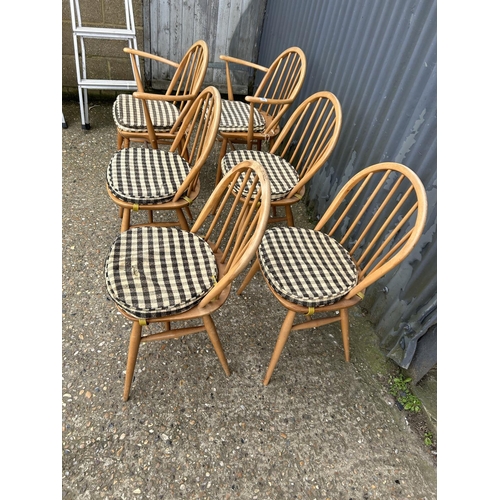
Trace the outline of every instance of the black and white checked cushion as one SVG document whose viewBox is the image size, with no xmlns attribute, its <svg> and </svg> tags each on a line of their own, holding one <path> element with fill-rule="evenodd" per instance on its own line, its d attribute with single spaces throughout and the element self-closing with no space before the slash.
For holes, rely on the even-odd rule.
<svg viewBox="0 0 500 500">
<path fill-rule="evenodd" d="M 236 101 L 222 100 L 221 116 L 220 120 L 219 129 L 220 132 L 244 132 L 248 131 L 248 127 L 250 112 L 250 105 L 244 102 Z M 254 107 L 254 132 L 262 132 L 265 128 L 265 119 Z"/>
<path fill-rule="evenodd" d="M 121 200 L 142 205 L 161 203 L 171 200 L 175 195 L 191 168 L 188 162 L 179 155 L 164 150 L 133 147 L 117 151 L 112 158 L 108 166 L 107 175 L 107 181 L 111 192 Z"/>
<path fill-rule="evenodd" d="M 253 150 L 240 149 L 231 151 L 224 156 L 221 165 L 224 176 L 234 166 L 245 160 L 254 160 L 263 166 L 267 173 L 270 181 L 271 191 L 271 200 L 279 200 L 285 197 L 298 182 L 299 177 L 293 166 L 279 156 L 265 152 Z"/>
<path fill-rule="evenodd" d="M 117 127 L 128 132 L 147 132 L 147 128 L 142 106 L 142 100 L 134 97 L 129 94 L 119 94 L 113 105 L 112 111 L 114 120 Z M 159 132 L 165 132 L 169 131 L 179 116 L 179 110 L 172 102 L 149 100 L 147 104 L 154 129 Z"/>
<path fill-rule="evenodd" d="M 113 301 L 123 309 L 136 317 L 145 319 L 159 317 L 188 310 L 201 301 L 214 285 L 217 278 L 217 267 L 216 260 L 208 243 L 198 236 L 175 227 L 140 227 L 129 229 L 118 236 L 112 245 L 105 263 L 105 278 L 107 290 Z"/>
<path fill-rule="evenodd" d="M 349 292 L 357 284 L 357 272 L 355 264 L 346 250 L 336 241 L 324 233 L 304 228 L 288 227 L 275 227 L 266 231 L 257 252 L 263 273 L 270 285 L 277 293 L 293 303 L 307 307 L 318 307 L 333 304 Z"/>
</svg>

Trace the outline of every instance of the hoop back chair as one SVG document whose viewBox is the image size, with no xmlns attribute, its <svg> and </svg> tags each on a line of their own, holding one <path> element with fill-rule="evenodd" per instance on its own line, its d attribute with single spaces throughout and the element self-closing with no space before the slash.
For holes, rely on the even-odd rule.
<svg viewBox="0 0 500 500">
<path fill-rule="evenodd" d="M 108 293 L 122 314 L 132 322 L 123 399 L 128 399 L 140 343 L 158 340 L 174 339 L 206 330 L 225 373 L 229 376 L 230 370 L 211 315 L 223 305 L 227 298 L 233 281 L 246 266 L 254 255 L 265 230 L 270 203 L 270 186 L 265 172 L 257 162 L 242 162 L 223 178 L 209 198 L 190 231 L 169 227 L 144 227 L 132 228 L 120 234 L 112 245 L 105 263 L 105 279 Z M 143 334 L 143 327 L 152 323 L 163 323 L 164 331 Z M 173 328 L 172 322 L 200 320 L 202 324 Z M 247 193 L 244 204 L 240 204 L 240 197 L 244 189 Z M 238 184 L 240 195 L 233 196 Z"/>
<path fill-rule="evenodd" d="M 157 149 L 157 143 L 170 144 L 174 139 L 184 115 L 201 90 L 208 66 L 208 47 L 205 41 L 199 40 L 190 47 L 179 63 L 167 59 L 156 55 L 126 47 L 122 50 L 130 55 L 133 72 L 137 87 L 137 91 L 132 94 L 119 94 L 113 105 L 113 116 L 117 129 L 117 148 L 129 147 L 130 141 L 146 142 L 151 140 L 146 121 L 141 100 L 146 99 L 148 108 L 156 134 L 155 143 L 151 144 L 153 148 Z M 167 66 L 166 73 L 174 67 L 175 71 L 165 94 L 157 94 L 145 92 L 138 63 L 139 58 Z"/>
<path fill-rule="evenodd" d="M 148 222 L 133 224 L 138 225 L 170 226 L 177 225 L 187 231 L 189 227 L 184 213 L 185 209 L 192 220 L 190 205 L 198 196 L 200 189 L 199 173 L 211 151 L 216 139 L 221 110 L 221 100 L 219 91 L 215 87 L 211 86 L 203 90 L 189 108 L 169 151 L 144 147 L 131 147 L 119 150 L 113 156 L 107 168 L 107 190 L 111 199 L 119 208 L 122 232 L 131 227 L 131 213 L 143 210 L 148 211 Z M 176 221 L 153 221 L 153 214 L 155 210 L 176 212 Z M 141 97 L 150 137 L 154 139 L 155 131 L 147 109 L 146 98 Z"/>
<path fill-rule="evenodd" d="M 348 310 L 363 300 L 366 289 L 402 262 L 410 253 L 418 241 L 423 231 L 427 213 L 427 199 L 425 189 L 417 175 L 407 167 L 398 163 L 387 162 L 371 166 L 354 175 L 337 194 L 314 229 L 287 227 L 273 227 L 267 230 L 257 251 L 258 257 L 238 290 L 240 295 L 260 266 L 268 287 L 280 303 L 288 310 L 280 331 L 263 383 L 267 385 L 291 331 L 312 328 L 340 321 L 346 362 L 350 360 L 349 343 L 349 325 Z M 306 320 L 293 323 L 297 315 L 305 315 Z M 328 313 L 316 319 L 311 318 L 316 313 Z"/>
<path fill-rule="evenodd" d="M 286 221 L 289 226 L 294 226 L 292 206 L 303 197 L 308 182 L 325 163 L 336 146 L 340 134 L 342 123 L 342 112 L 340 103 L 335 95 L 330 92 L 323 91 L 314 94 L 302 102 L 293 113 L 277 137 L 270 151 L 266 152 L 257 150 L 236 149 L 227 153 L 223 158 L 221 164 L 222 173 L 228 172 L 232 166 L 244 160 L 250 159 L 259 162 L 266 170 L 270 179 L 271 187 L 271 212 L 269 222 L 277 222 Z M 285 212 L 285 216 L 277 216 L 277 210 L 281 206 Z"/>
<path fill-rule="evenodd" d="M 299 47 L 291 47 L 281 53 L 269 68 L 248 61 L 224 55 L 219 56 L 225 63 L 228 94 L 228 99 L 222 102 L 221 122 L 219 128 L 220 141 L 222 142 L 218 164 L 218 175 L 216 182 L 220 179 L 220 163 L 227 150 L 228 145 L 239 144 L 246 144 L 247 149 L 251 149 L 256 145 L 260 151 L 263 140 L 268 140 L 272 142 L 274 138 L 280 131 L 280 120 L 297 96 L 304 82 L 306 71 L 306 58 L 304 53 Z M 245 102 L 235 101 L 231 82 L 230 63 L 241 65 L 254 69 L 263 74 L 262 79 L 254 95 L 245 97 Z"/>
</svg>

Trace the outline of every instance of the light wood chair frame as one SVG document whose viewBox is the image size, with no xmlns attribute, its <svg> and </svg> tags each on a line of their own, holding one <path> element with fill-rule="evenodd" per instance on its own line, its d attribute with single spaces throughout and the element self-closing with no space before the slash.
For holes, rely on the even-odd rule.
<svg viewBox="0 0 500 500">
<path fill-rule="evenodd" d="M 168 132 L 156 131 L 156 135 L 152 138 L 150 132 L 134 132 L 126 131 L 117 127 L 117 148 L 129 147 L 130 141 L 141 142 L 149 142 L 155 150 L 159 144 L 170 144 L 175 138 L 183 119 L 190 106 L 201 91 L 208 67 L 209 57 L 207 42 L 198 39 L 188 50 L 179 63 L 170 60 L 150 53 L 126 47 L 122 50 L 130 55 L 133 72 L 137 87 L 137 91 L 133 93 L 134 97 L 148 100 L 167 101 L 175 104 L 179 108 L 180 114 L 173 126 Z M 145 92 L 139 65 L 140 58 L 151 60 L 175 68 L 175 72 L 164 95 Z"/>
<path fill-rule="evenodd" d="M 111 199 L 119 208 L 119 214 L 122 220 L 121 225 L 122 232 L 132 227 L 143 226 L 179 226 L 188 232 L 189 226 L 184 211 L 185 210 L 192 221 L 190 206 L 200 193 L 200 172 L 205 163 L 215 143 L 221 112 L 221 99 L 219 91 L 215 87 L 211 86 L 203 90 L 188 109 L 185 117 L 170 147 L 170 152 L 179 154 L 190 164 L 191 169 L 176 193 L 172 200 L 163 203 L 142 205 L 132 203 L 122 200 L 113 194 L 107 184 L 107 190 Z M 146 119 L 149 136 L 153 143 L 156 134 L 147 107 L 147 97 L 141 96 L 144 111 Z M 153 221 L 153 214 L 155 210 L 162 211 L 174 211 L 178 219 L 171 221 Z M 131 212 L 145 210 L 148 214 L 148 223 L 131 224 Z"/>
<path fill-rule="evenodd" d="M 427 214 L 427 198 L 425 189 L 419 177 L 409 168 L 399 163 L 385 162 L 368 167 L 353 176 L 338 193 L 314 229 L 321 232 L 332 220 L 336 221 L 327 233 L 333 237 L 338 230 L 342 236 L 338 240 L 349 252 L 358 269 L 358 284 L 339 301 L 331 305 L 311 309 L 293 303 L 283 298 L 269 286 L 270 290 L 276 298 L 288 311 L 281 328 L 263 383 L 268 384 L 291 331 L 315 328 L 335 322 L 340 322 L 346 362 L 350 361 L 349 336 L 349 309 L 358 304 L 363 299 L 367 288 L 401 263 L 415 247 L 424 230 Z M 236 293 L 241 294 L 259 268 L 259 260 L 257 259 Z M 372 213 L 374 199 L 383 193 L 387 188 L 387 194 Z M 335 313 L 316 319 L 312 319 L 313 313 Z M 294 324 L 297 314 L 303 315 L 307 320 Z M 363 221 L 364 217 L 368 218 L 360 230 L 358 225 Z M 376 184 L 372 191 L 367 190 L 374 183 Z M 351 195 L 346 207 L 346 198 Z M 355 242 L 351 241 L 356 233 Z M 409 185 L 403 188 L 403 182 Z M 392 174 L 395 178 L 389 179 Z"/>
<path fill-rule="evenodd" d="M 117 306 L 118 310 L 129 320 L 133 322 L 130 337 L 123 400 L 128 401 L 140 344 L 147 342 L 175 339 L 185 336 L 206 331 L 226 375 L 230 376 L 230 369 L 211 314 L 222 306 L 229 295 L 233 281 L 248 264 L 254 255 L 265 231 L 268 211 L 270 207 L 270 187 L 266 172 L 257 162 L 245 161 L 238 165 L 224 177 L 212 193 L 189 232 L 198 233 L 203 229 L 202 238 L 210 244 L 216 258 L 218 269 L 218 279 L 214 286 L 198 305 L 185 312 L 152 319 L 140 320 Z M 163 323 L 164 331 L 143 335 L 143 327 L 152 323 Z M 181 326 L 173 328 L 172 322 L 185 322 L 201 319 L 203 323 L 195 326 Z M 248 186 L 253 199 L 248 196 L 240 203 L 244 186 Z M 241 183 L 238 190 L 238 177 Z M 234 197 L 235 189 L 239 193 Z M 213 218 L 209 219 L 214 212 Z"/>
<path fill-rule="evenodd" d="M 312 178 L 324 165 L 332 153 L 338 141 L 342 125 L 342 110 L 339 100 L 333 93 L 326 91 L 320 91 L 305 99 L 292 114 L 279 134 L 269 152 L 284 159 L 294 167 L 300 179 L 287 196 L 279 200 L 272 200 L 270 217 L 268 222 L 273 223 L 285 221 L 289 227 L 294 226 L 294 218 L 292 210 L 292 206 L 303 198 L 307 184 Z M 284 209 L 285 215 L 280 217 L 277 212 L 280 207 Z"/>
<path fill-rule="evenodd" d="M 232 147 L 236 144 L 246 144 L 247 149 L 251 149 L 255 146 L 260 150 L 262 146 L 262 141 L 270 141 L 271 145 L 280 130 L 280 120 L 294 101 L 303 85 L 306 73 L 306 56 L 300 47 L 291 47 L 282 52 L 271 65 L 267 67 L 241 59 L 225 55 L 219 56 L 225 63 L 228 100 L 234 101 L 234 97 L 231 79 L 231 64 L 243 65 L 264 74 L 254 95 L 245 97 L 245 101 L 250 104 L 250 110 L 248 128 L 245 132 L 219 132 L 219 139 L 221 143 L 216 182 L 221 178 L 220 163 L 227 150 L 228 146 Z M 263 132 L 254 132 L 254 110 L 258 111 L 265 119 L 266 124 Z"/>
</svg>

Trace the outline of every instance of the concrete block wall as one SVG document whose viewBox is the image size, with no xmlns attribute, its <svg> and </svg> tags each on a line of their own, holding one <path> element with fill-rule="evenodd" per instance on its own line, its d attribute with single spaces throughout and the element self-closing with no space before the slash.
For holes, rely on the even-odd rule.
<svg viewBox="0 0 500 500">
<path fill-rule="evenodd" d="M 87 77 L 101 79 L 133 79 L 129 55 L 123 53 L 123 47 L 127 46 L 127 42 L 119 40 L 86 40 Z M 62 0 L 62 93 L 65 98 L 78 98 L 78 92 L 70 7 L 70 0 Z M 91 26 L 104 27 L 125 27 L 124 0 L 79 0 L 83 24 Z M 143 0 L 133 0 L 133 5 L 138 47 L 143 50 Z M 114 99 L 120 91 L 106 90 L 88 90 L 89 98 Z"/>
</svg>

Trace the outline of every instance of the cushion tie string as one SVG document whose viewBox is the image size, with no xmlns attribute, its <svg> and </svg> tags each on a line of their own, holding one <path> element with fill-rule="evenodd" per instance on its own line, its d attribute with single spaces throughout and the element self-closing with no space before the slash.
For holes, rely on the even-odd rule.
<svg viewBox="0 0 500 500">
<path fill-rule="evenodd" d="M 301 200 L 303 196 L 301 194 L 297 193 L 296 192 L 294 196 L 300 200 L 300 198 Z"/>
<path fill-rule="evenodd" d="M 365 295 L 363 292 L 358 292 L 356 295 L 362 300 L 364 299 Z"/>
<path fill-rule="evenodd" d="M 214 287 L 218 282 L 216 276 L 214 275 L 212 275 L 211 278 L 213 282 Z M 214 302 L 218 300 L 219 298 L 219 296 L 214 297 L 211 301 L 212 302 Z"/>
<path fill-rule="evenodd" d="M 147 323 L 146 319 L 139 319 L 139 325 L 144 326 L 148 325 L 147 324 Z"/>
<path fill-rule="evenodd" d="M 137 212 L 138 210 L 139 212 L 139 205 L 137 204 L 133 204 L 133 209 L 132 207 L 133 211 Z"/>
<path fill-rule="evenodd" d="M 306 316 L 312 316 L 314 314 L 315 310 L 315 308 L 313 307 L 309 307 L 308 309 L 308 313 L 307 311 Z"/>
<path fill-rule="evenodd" d="M 187 201 L 189 205 L 190 204 L 194 201 L 187 196 L 183 196 L 183 199 Z"/>
</svg>

